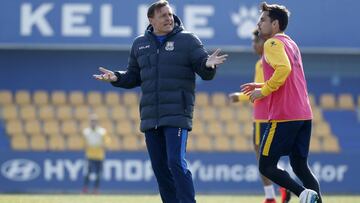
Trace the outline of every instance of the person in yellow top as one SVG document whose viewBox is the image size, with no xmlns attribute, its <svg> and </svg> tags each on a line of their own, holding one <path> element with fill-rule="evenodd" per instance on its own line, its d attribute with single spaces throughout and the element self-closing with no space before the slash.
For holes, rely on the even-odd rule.
<svg viewBox="0 0 360 203">
<path fill-rule="evenodd" d="M 258 100 L 254 103 L 253 120 L 254 120 L 253 124 L 254 128 L 253 133 L 253 142 L 257 160 L 259 159 L 259 152 L 260 144 L 266 129 L 268 125 L 268 106 L 267 102 L 264 98 L 263 100 Z M 263 54 L 264 40 L 259 35 L 258 29 L 253 30 L 253 36 L 252 45 L 255 52 L 260 58 L 256 63 L 255 68 L 254 83 L 264 83 L 264 76 L 262 63 L 261 58 Z M 276 203 L 275 197 L 275 192 L 274 187 L 271 180 L 270 180 L 264 176 L 261 176 L 262 182 L 264 186 L 265 198 L 264 203 Z M 249 101 L 250 97 L 240 92 L 236 92 L 229 95 L 231 102 Z M 290 199 L 291 195 L 290 191 L 286 190 L 287 189 L 281 187 L 280 190 L 282 203 L 287 203 Z"/>
<path fill-rule="evenodd" d="M 85 175 L 83 190 L 83 194 L 88 192 L 88 187 L 91 173 L 95 173 L 96 177 L 94 185 L 93 193 L 98 193 L 99 186 L 103 160 L 105 159 L 105 145 L 108 141 L 106 135 L 106 130 L 98 125 L 98 117 L 94 114 L 90 116 L 90 127 L 84 129 L 83 134 L 85 141 L 86 145 L 85 154 L 87 161 L 87 171 Z"/>
</svg>

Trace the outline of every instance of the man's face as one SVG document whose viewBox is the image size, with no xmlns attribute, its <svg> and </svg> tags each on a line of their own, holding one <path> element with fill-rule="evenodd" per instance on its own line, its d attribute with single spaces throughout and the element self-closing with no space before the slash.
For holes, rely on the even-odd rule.
<svg viewBox="0 0 360 203">
<path fill-rule="evenodd" d="M 164 6 L 157 10 L 155 10 L 154 15 L 152 18 L 149 18 L 150 23 L 153 27 L 154 29 L 154 33 L 159 36 L 168 34 L 169 33 L 173 30 L 174 26 L 174 20 L 173 13 L 171 7 L 167 5 L 168 6 Z"/>
<path fill-rule="evenodd" d="M 267 11 L 263 11 L 259 19 L 258 23 L 257 23 L 260 34 L 261 37 L 265 39 L 272 37 L 273 33 L 273 23 L 275 22 L 271 22 L 271 18 L 269 16 L 269 12 Z"/>
</svg>

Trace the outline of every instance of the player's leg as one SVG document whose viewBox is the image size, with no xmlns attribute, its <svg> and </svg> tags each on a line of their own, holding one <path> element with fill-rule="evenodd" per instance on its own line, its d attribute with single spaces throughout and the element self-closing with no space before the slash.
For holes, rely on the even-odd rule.
<svg viewBox="0 0 360 203">
<path fill-rule="evenodd" d="M 169 169 L 166 148 L 166 142 L 162 127 L 157 129 L 152 129 L 145 132 L 146 142 L 147 148 L 150 158 L 153 170 L 158 183 L 160 195 L 163 202 L 166 203 L 180 203 L 176 195 L 176 191 L 175 184 L 173 177 Z"/>
<path fill-rule="evenodd" d="M 171 127 L 165 127 L 164 131 L 166 138 L 167 152 L 168 160 L 168 164 L 173 175 L 175 181 L 178 194 L 178 197 L 181 202 L 191 203 L 195 203 L 195 194 L 191 171 L 188 168 L 185 158 L 187 138 L 188 136 L 188 130 L 179 128 Z"/>
<path fill-rule="evenodd" d="M 96 160 L 95 165 L 95 170 L 96 178 L 94 184 L 94 191 L 92 192 L 97 193 L 98 193 L 98 189 L 100 184 L 101 175 L 102 167 L 102 161 L 100 160 Z"/>
<path fill-rule="evenodd" d="M 319 197 L 318 203 L 321 203 L 322 201 L 319 183 L 317 179 L 310 169 L 308 165 L 308 157 L 312 125 L 310 120 L 307 121 L 305 121 L 296 138 L 295 146 L 292 151 L 290 155 L 290 163 L 294 172 L 297 176 L 302 182 L 305 188 L 310 189 L 316 191 Z"/>
<path fill-rule="evenodd" d="M 89 192 L 88 191 L 89 179 L 91 171 L 91 160 L 87 159 L 85 165 L 86 163 L 86 170 L 84 180 L 82 192 L 85 193 Z"/>
<path fill-rule="evenodd" d="M 288 189 L 295 194 L 299 196 L 304 189 L 304 187 L 300 185 L 294 180 L 290 176 L 286 171 L 278 168 L 277 165 L 279 160 L 281 156 L 289 154 L 293 145 L 295 141 L 296 135 L 301 126 L 301 122 L 293 121 L 289 122 L 271 122 L 264 135 L 265 136 L 261 143 L 260 152 L 259 165 L 259 169 L 261 173 L 272 181 L 280 186 Z"/>
<path fill-rule="evenodd" d="M 256 156 L 257 162 L 259 159 L 259 153 L 261 139 L 265 136 L 263 136 L 268 125 L 268 123 L 255 121 L 253 124 L 253 140 L 254 148 Z M 276 201 L 276 197 L 274 188 L 273 184 L 269 179 L 262 175 L 260 175 L 264 188 L 265 195 L 265 199 L 264 203 L 275 203 Z"/>
</svg>

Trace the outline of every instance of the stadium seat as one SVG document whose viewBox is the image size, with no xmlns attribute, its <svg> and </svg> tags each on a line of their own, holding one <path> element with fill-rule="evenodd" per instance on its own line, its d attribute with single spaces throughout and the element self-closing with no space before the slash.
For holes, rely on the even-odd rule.
<svg viewBox="0 0 360 203">
<path fill-rule="evenodd" d="M 222 121 L 226 122 L 234 120 L 234 116 L 233 109 L 227 106 L 227 107 L 220 108 L 218 112 L 219 116 L 218 117 L 220 121 Z"/>
<path fill-rule="evenodd" d="M 11 138 L 11 145 L 12 149 L 17 150 L 28 150 L 29 148 L 29 144 L 28 139 L 27 137 L 23 135 L 18 135 L 20 136 L 15 136 Z"/>
<path fill-rule="evenodd" d="M 91 106 L 98 106 L 103 104 L 102 96 L 101 92 L 95 91 L 90 91 L 89 93 L 88 91 L 87 98 L 87 103 Z"/>
<path fill-rule="evenodd" d="M 197 136 L 196 139 L 196 151 L 209 151 L 213 150 L 212 143 L 212 138 L 209 136 Z"/>
<path fill-rule="evenodd" d="M 90 116 L 90 111 L 88 106 L 84 105 L 79 105 L 74 108 L 74 118 L 78 120 L 88 120 Z"/>
<path fill-rule="evenodd" d="M 207 106 L 209 107 L 204 107 L 201 114 L 202 114 L 201 119 L 204 121 L 212 121 L 217 120 L 217 114 L 216 109 L 211 106 Z"/>
<path fill-rule="evenodd" d="M 240 125 L 238 121 L 230 121 L 226 123 L 225 126 L 224 134 L 228 136 L 228 137 L 241 136 L 241 134 Z"/>
<path fill-rule="evenodd" d="M 310 147 L 310 151 L 313 152 L 320 152 L 322 151 L 321 147 L 321 143 L 318 137 L 316 136 L 311 136 Z"/>
<path fill-rule="evenodd" d="M 60 127 L 58 121 L 54 120 L 50 120 L 48 121 L 44 121 L 43 126 L 43 133 L 47 135 L 48 136 L 52 137 L 53 136 L 59 136 L 60 134 Z"/>
<path fill-rule="evenodd" d="M 330 123 L 324 122 L 320 122 L 315 125 L 314 126 L 314 135 L 318 137 L 326 137 L 330 135 L 331 133 L 331 128 L 329 124 Z"/>
<path fill-rule="evenodd" d="M 236 136 L 235 138 L 234 136 L 231 142 L 232 144 L 232 148 L 234 151 L 243 152 L 251 151 L 252 149 L 252 143 L 249 142 L 248 139 L 242 136 Z"/>
<path fill-rule="evenodd" d="M 48 141 L 48 149 L 52 151 L 64 151 L 66 149 L 64 137 L 62 136 L 51 136 Z"/>
<path fill-rule="evenodd" d="M 16 105 L 8 104 L 10 105 L 7 105 L 3 106 L 2 111 L 2 118 L 6 121 L 14 120 L 18 118 L 18 109 Z"/>
<path fill-rule="evenodd" d="M 36 135 L 35 135 L 31 137 L 30 138 L 30 146 L 31 150 L 38 151 L 46 151 L 47 149 L 47 140 L 45 136 L 40 134 Z"/>
<path fill-rule="evenodd" d="M 99 125 L 105 129 L 106 130 L 106 134 L 111 134 L 112 136 L 115 132 L 114 128 L 114 124 L 113 124 L 112 120 L 100 120 L 99 123 Z"/>
<path fill-rule="evenodd" d="M 126 137 L 122 137 L 122 149 L 128 151 L 136 151 L 140 149 L 138 139 L 136 136 L 124 136 Z"/>
<path fill-rule="evenodd" d="M 194 107 L 193 118 L 194 122 L 198 120 L 199 120 L 203 119 L 201 117 L 202 107 L 196 106 Z"/>
<path fill-rule="evenodd" d="M 335 95 L 330 93 L 325 93 L 320 96 L 320 106 L 325 109 L 332 109 L 336 108 L 336 104 Z"/>
<path fill-rule="evenodd" d="M 67 100 L 66 93 L 64 91 L 60 91 L 58 89 L 57 91 L 53 91 L 51 94 L 51 103 L 54 105 L 58 106 L 62 106 L 67 104 Z"/>
<path fill-rule="evenodd" d="M 235 118 L 237 118 L 237 122 L 238 121 L 243 123 L 252 122 L 252 118 L 253 118 L 251 109 L 249 107 L 243 106 L 242 107 L 244 108 L 236 108 L 234 111 L 236 115 L 235 114 Z"/>
<path fill-rule="evenodd" d="M 20 107 L 20 118 L 24 120 L 32 120 L 37 119 L 37 111 L 35 106 L 31 105 L 24 105 Z"/>
<path fill-rule="evenodd" d="M 220 92 L 216 92 L 218 93 L 213 93 L 211 98 L 212 102 L 211 101 L 212 106 L 218 107 L 222 107 L 227 105 L 228 101 L 227 97 L 224 93 Z"/>
<path fill-rule="evenodd" d="M 130 106 L 132 107 L 128 108 L 128 112 L 127 113 L 128 117 L 127 118 L 133 121 L 138 120 L 140 120 L 140 116 L 139 109 L 138 105 L 134 105 L 136 106 Z"/>
<path fill-rule="evenodd" d="M 5 90 L 0 90 L 0 106 L 2 106 L 9 105 L 13 103 L 13 100 L 11 91 Z"/>
<path fill-rule="evenodd" d="M 90 127 L 90 121 L 88 120 L 83 120 L 78 122 L 79 124 L 79 128 L 82 134 L 84 132 L 82 131 L 86 128 Z"/>
<path fill-rule="evenodd" d="M 231 146 L 229 138 L 224 136 L 217 136 L 219 137 L 214 137 L 214 150 L 217 151 L 231 151 Z"/>
<path fill-rule="evenodd" d="M 209 97 L 208 93 L 204 92 L 198 92 L 197 94 L 196 92 L 195 105 L 197 107 L 205 107 L 209 105 Z"/>
<path fill-rule="evenodd" d="M 119 121 L 115 123 L 115 134 L 119 136 L 132 135 L 130 134 L 134 135 L 134 132 L 132 122 L 128 120 L 122 120 L 124 121 Z"/>
<path fill-rule="evenodd" d="M 111 116 L 111 118 L 116 121 L 120 121 L 128 119 L 127 118 L 127 111 L 125 107 L 123 106 L 115 106 L 110 110 Z"/>
<path fill-rule="evenodd" d="M 71 91 L 69 94 L 69 103 L 74 106 L 84 105 L 85 102 L 83 101 L 85 100 L 84 97 L 84 93 L 80 91 Z"/>
<path fill-rule="evenodd" d="M 214 120 L 214 121 L 207 122 L 207 126 L 206 129 L 207 129 L 206 133 L 209 134 L 213 135 L 214 136 L 224 136 L 223 126 L 221 122 L 219 121 Z"/>
<path fill-rule="evenodd" d="M 109 135 L 108 136 L 109 141 L 107 142 L 106 143 L 106 149 L 112 151 L 122 150 L 121 149 L 121 144 L 118 137 Z"/>
<path fill-rule="evenodd" d="M 38 115 L 39 119 L 43 121 L 47 120 L 51 120 L 55 119 L 55 110 L 53 106 L 51 105 L 43 105 L 38 108 Z"/>
<path fill-rule="evenodd" d="M 192 136 L 188 136 L 186 144 L 186 152 L 191 152 L 195 150 L 195 146 L 194 142 L 195 142 L 193 137 Z M 145 150 L 146 148 L 146 142 L 145 144 Z"/>
<path fill-rule="evenodd" d="M 61 125 L 61 133 L 64 135 L 69 137 L 74 136 L 80 135 L 80 132 L 79 131 L 77 122 L 74 120 L 66 120 L 68 121 L 63 121 Z"/>
<path fill-rule="evenodd" d="M 29 105 L 31 103 L 31 99 L 30 94 L 28 91 L 24 90 L 18 90 L 17 92 L 16 90 L 15 96 L 15 100 L 16 104 L 21 105 Z"/>
<path fill-rule="evenodd" d="M 85 146 L 85 141 L 83 137 L 81 136 L 72 136 L 68 137 L 66 141 L 67 149 L 68 150 L 72 150 L 77 151 L 84 150 Z"/>
<path fill-rule="evenodd" d="M 11 136 L 18 134 L 23 134 L 24 132 L 24 128 L 22 122 L 19 120 L 11 120 L 6 122 L 6 133 Z"/>
<path fill-rule="evenodd" d="M 73 110 L 71 106 L 64 105 L 62 106 L 58 106 L 57 109 L 56 115 L 57 119 L 61 120 L 62 121 L 66 120 L 73 119 Z"/>
<path fill-rule="evenodd" d="M 123 102 L 125 106 L 138 106 L 139 101 L 138 98 L 138 94 L 134 92 L 125 92 L 123 95 Z"/>
<path fill-rule="evenodd" d="M 31 136 L 37 135 L 42 133 L 42 128 L 40 122 L 38 120 L 34 119 L 35 120 L 29 120 L 25 122 L 25 128 L 24 126 L 25 132 L 25 133 Z"/>
<path fill-rule="evenodd" d="M 321 109 L 317 107 L 313 107 L 312 109 L 313 115 L 313 120 L 314 124 L 321 122 L 323 122 L 324 118 L 323 119 L 323 114 Z"/>
<path fill-rule="evenodd" d="M 119 92 L 112 91 L 110 91 L 105 93 L 105 101 L 106 105 L 112 106 L 116 106 L 120 105 L 120 97 L 118 93 Z"/>
<path fill-rule="evenodd" d="M 190 133 L 195 136 L 204 135 L 205 133 L 205 124 L 200 120 L 196 121 L 193 122 L 193 127 L 191 132 Z"/>
<path fill-rule="evenodd" d="M 109 118 L 109 112 L 107 107 L 102 105 L 99 105 L 93 108 L 93 112 L 96 114 L 99 121 L 104 120 L 110 119 Z"/>
<path fill-rule="evenodd" d="M 324 152 L 333 152 L 337 153 L 340 152 L 340 148 L 337 138 L 334 136 L 328 136 L 323 139 L 322 148 Z"/>
<path fill-rule="evenodd" d="M 37 105 L 38 106 L 47 105 L 49 102 L 49 96 L 47 92 L 46 91 L 38 90 L 34 92 L 33 97 L 33 104 Z"/>
<path fill-rule="evenodd" d="M 352 94 L 340 94 L 338 98 L 338 108 L 343 109 L 349 110 L 353 110 L 355 107 L 355 106 Z"/>
<path fill-rule="evenodd" d="M 248 138 L 252 138 L 253 134 L 253 124 L 252 122 L 249 122 L 245 123 L 242 127 L 242 132 L 241 134 Z"/>
</svg>

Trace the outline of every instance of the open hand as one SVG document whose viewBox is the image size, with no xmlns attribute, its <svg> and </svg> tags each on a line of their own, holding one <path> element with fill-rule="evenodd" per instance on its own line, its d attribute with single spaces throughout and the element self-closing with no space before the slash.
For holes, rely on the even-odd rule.
<svg viewBox="0 0 360 203">
<path fill-rule="evenodd" d="M 216 65 L 222 64 L 226 59 L 228 55 L 226 54 L 218 56 L 218 54 L 219 54 L 221 50 L 219 49 L 217 49 L 214 53 L 210 55 L 206 62 L 206 67 L 212 67 L 210 68 L 214 69 Z"/>
<path fill-rule="evenodd" d="M 118 78 L 117 77 L 114 73 L 114 72 L 109 70 L 102 67 L 99 67 L 99 70 L 103 73 L 101 74 L 94 74 L 93 77 L 98 80 L 108 82 L 113 82 L 117 81 Z"/>
<path fill-rule="evenodd" d="M 249 96 L 254 89 L 255 91 L 255 88 L 261 88 L 262 85 L 258 83 L 253 82 L 251 83 L 247 83 L 240 86 L 241 90 L 241 92 L 245 93 L 244 94 Z"/>
</svg>

